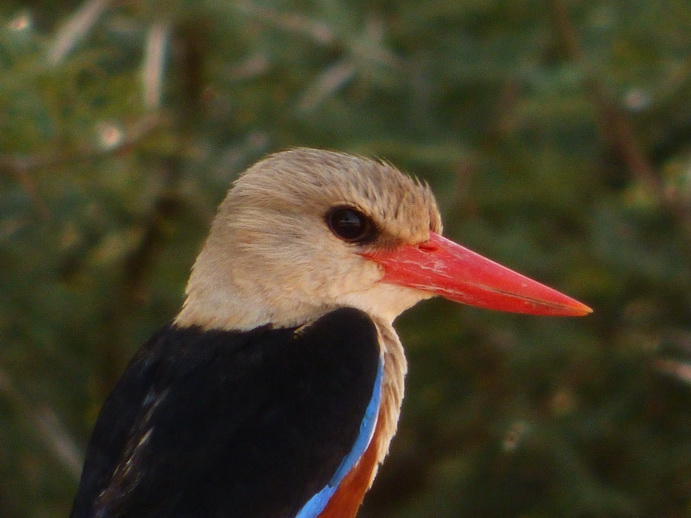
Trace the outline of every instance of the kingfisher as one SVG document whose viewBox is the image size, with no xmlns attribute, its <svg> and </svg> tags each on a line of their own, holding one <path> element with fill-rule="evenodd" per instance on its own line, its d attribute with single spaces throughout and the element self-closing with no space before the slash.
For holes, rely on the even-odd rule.
<svg viewBox="0 0 691 518">
<path fill-rule="evenodd" d="M 156 333 L 136 353 L 102 407 L 90 439 L 71 518 L 185 517 L 296 518 L 354 518 L 395 434 L 403 397 L 407 365 L 402 345 L 392 325 L 397 315 L 422 300 L 438 295 L 455 302 L 499 310 L 540 315 L 582 316 L 592 312 L 586 305 L 485 258 L 442 236 L 441 218 L 431 188 L 385 162 L 333 151 L 299 148 L 272 154 L 252 166 L 234 182 L 212 223 L 210 233 L 192 269 L 183 306 L 175 318 Z"/>
</svg>

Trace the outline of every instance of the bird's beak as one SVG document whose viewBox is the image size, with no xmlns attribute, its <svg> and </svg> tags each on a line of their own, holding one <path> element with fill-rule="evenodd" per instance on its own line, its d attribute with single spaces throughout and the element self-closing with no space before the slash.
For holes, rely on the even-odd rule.
<svg viewBox="0 0 691 518">
<path fill-rule="evenodd" d="M 363 255 L 381 265 L 384 271 L 383 282 L 409 287 L 433 293 L 454 301 L 474 306 L 512 312 L 558 316 L 582 316 L 593 312 L 589 307 L 553 289 L 539 283 L 479 255 L 431 231 L 429 240 L 417 245 L 406 245 L 387 250 L 381 250 Z"/>
</svg>

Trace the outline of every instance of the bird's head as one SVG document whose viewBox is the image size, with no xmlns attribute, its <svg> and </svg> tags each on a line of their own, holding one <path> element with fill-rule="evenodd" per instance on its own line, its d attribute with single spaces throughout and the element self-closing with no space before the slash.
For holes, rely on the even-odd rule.
<svg viewBox="0 0 691 518">
<path fill-rule="evenodd" d="M 430 188 L 403 174 L 389 164 L 341 153 L 307 149 L 297 149 L 274 154 L 251 167 L 237 180 L 220 207 L 207 240 L 195 264 L 188 284 L 186 301 L 176 323 L 226 329 L 247 329 L 269 323 L 278 326 L 290 326 L 308 322 L 340 306 L 356 307 L 387 322 L 422 299 L 437 295 L 466 304 L 517 312 L 556 315 L 584 315 L 590 309 L 568 297 L 479 256 L 441 236 L 441 219 Z"/>
</svg>

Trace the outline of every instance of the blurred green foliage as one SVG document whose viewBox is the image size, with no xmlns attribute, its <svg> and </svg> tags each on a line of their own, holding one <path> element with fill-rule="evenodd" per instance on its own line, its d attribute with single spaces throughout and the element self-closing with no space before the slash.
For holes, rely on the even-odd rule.
<svg viewBox="0 0 691 518">
<path fill-rule="evenodd" d="M 398 325 L 411 363 L 402 421 L 390 455 L 360 515 L 364 517 L 691 517 L 691 7 L 687 0 L 532 0 L 340 1 L 230 0 L 123 2 L 98 0 L 6 1 L 0 5 L 0 515 L 9 518 L 66 516 L 75 490 L 83 447 L 104 396 L 139 343 L 176 313 L 190 266 L 228 185 L 243 168 L 267 153 L 295 145 L 330 148 L 383 157 L 432 183 L 446 219 L 446 235 L 591 304 L 596 312 L 586 319 L 547 319 L 486 312 L 439 301 L 424 303 L 401 318 Z"/>
</svg>

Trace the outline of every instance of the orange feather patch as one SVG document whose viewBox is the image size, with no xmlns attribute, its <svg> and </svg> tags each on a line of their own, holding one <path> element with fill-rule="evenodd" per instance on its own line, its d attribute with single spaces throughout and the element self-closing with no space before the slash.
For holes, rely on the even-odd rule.
<svg viewBox="0 0 691 518">
<path fill-rule="evenodd" d="M 324 509 L 317 518 L 354 518 L 363 501 L 365 493 L 369 489 L 373 473 L 377 465 L 382 418 L 381 411 L 378 416 L 376 428 L 371 441 L 368 447 L 358 462 L 344 478 Z"/>
</svg>

